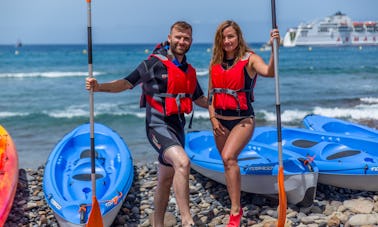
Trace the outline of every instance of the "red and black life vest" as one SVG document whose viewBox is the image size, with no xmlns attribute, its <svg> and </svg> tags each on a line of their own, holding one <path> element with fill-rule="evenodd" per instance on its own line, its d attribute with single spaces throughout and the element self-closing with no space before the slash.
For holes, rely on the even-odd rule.
<svg viewBox="0 0 378 227">
<path fill-rule="evenodd" d="M 145 97 L 150 106 L 154 108 L 160 112 L 168 116 L 175 114 L 188 113 L 192 112 L 193 107 L 192 101 L 192 97 L 197 85 L 196 72 L 194 68 L 188 63 L 188 67 L 187 72 L 184 72 L 172 62 L 165 56 L 158 54 L 153 54 L 150 56 L 158 58 L 167 68 L 167 91 L 164 93 L 152 93 L 145 90 Z"/>
<path fill-rule="evenodd" d="M 210 92 L 209 99 L 210 103 L 214 97 L 214 100 L 213 104 L 215 109 L 228 110 L 235 110 L 239 111 L 248 109 L 247 101 L 248 102 L 247 94 L 249 94 L 251 99 L 249 100 L 253 101 L 253 87 L 255 86 L 257 75 L 255 76 L 251 85 L 246 89 L 244 68 L 248 64 L 249 58 L 253 52 L 248 52 L 235 64 L 229 69 L 224 69 L 221 64 L 217 64 L 212 66 L 211 71 L 212 90 Z"/>
</svg>

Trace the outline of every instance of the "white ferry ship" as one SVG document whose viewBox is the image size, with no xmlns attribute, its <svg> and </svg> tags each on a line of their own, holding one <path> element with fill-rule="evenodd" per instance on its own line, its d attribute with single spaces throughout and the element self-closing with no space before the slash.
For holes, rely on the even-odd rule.
<svg viewBox="0 0 378 227">
<path fill-rule="evenodd" d="M 351 18 L 340 12 L 338 12 L 333 15 L 326 17 L 320 20 L 316 20 L 309 23 L 301 23 L 298 27 L 289 29 L 284 37 L 283 46 L 287 47 L 302 46 L 326 46 L 333 45 L 331 46 L 356 45 L 360 46 L 365 45 L 378 45 L 378 25 L 377 21 L 370 21 L 362 22 L 352 21 Z"/>
</svg>

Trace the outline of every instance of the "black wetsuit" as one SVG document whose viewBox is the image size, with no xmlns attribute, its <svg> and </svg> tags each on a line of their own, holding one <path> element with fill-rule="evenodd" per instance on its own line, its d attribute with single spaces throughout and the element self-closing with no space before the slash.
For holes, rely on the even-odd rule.
<svg viewBox="0 0 378 227">
<path fill-rule="evenodd" d="M 149 105 L 144 98 L 144 94 L 142 94 L 141 103 L 141 107 L 146 107 L 146 133 L 150 143 L 159 154 L 159 158 L 158 159 L 160 163 L 167 166 L 172 166 L 164 161 L 164 153 L 168 147 L 177 145 L 183 147 L 185 143 L 185 133 L 184 129 L 185 123 L 185 119 L 184 114 L 178 114 L 166 116 Z M 135 87 L 137 85 L 142 83 L 150 89 L 148 90 L 160 93 L 165 93 L 167 90 L 167 79 L 162 77 L 167 76 L 167 70 L 163 63 L 158 58 L 152 57 L 146 60 L 145 60 L 130 74 L 124 78 L 128 81 Z M 155 54 L 159 54 L 167 56 L 167 52 L 168 46 L 161 44 L 152 52 Z M 191 100 L 195 100 L 204 95 L 203 91 L 197 80 L 197 85 L 194 93 Z M 185 72 L 188 67 L 185 56 L 183 60 L 178 66 L 178 67 Z M 177 66 L 177 62 L 173 61 Z"/>
</svg>

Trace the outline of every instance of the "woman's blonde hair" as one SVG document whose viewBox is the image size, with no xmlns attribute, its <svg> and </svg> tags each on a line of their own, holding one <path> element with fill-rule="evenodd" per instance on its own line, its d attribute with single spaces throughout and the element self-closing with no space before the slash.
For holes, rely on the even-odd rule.
<svg viewBox="0 0 378 227">
<path fill-rule="evenodd" d="M 223 49 L 223 32 L 226 28 L 231 27 L 235 29 L 238 39 L 238 45 L 235 51 L 236 51 L 235 58 L 236 56 L 235 62 L 244 56 L 245 53 L 252 50 L 248 47 L 248 46 L 243 37 L 243 35 L 240 26 L 235 22 L 231 20 L 226 20 L 219 25 L 216 31 L 214 40 L 212 57 L 210 62 L 210 68 L 212 67 L 211 66 L 217 64 L 221 64 L 223 61 L 225 53 Z"/>
</svg>

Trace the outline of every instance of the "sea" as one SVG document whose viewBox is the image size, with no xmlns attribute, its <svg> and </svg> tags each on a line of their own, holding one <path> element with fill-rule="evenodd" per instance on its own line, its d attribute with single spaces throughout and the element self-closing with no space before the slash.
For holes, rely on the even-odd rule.
<svg viewBox="0 0 378 227">
<path fill-rule="evenodd" d="M 1 45 L 0 50 L 0 124 L 4 126 L 13 138 L 19 155 L 20 168 L 36 168 L 45 164 L 51 151 L 64 136 L 76 127 L 89 121 L 89 93 L 85 88 L 85 79 L 88 75 L 88 57 L 85 43 L 81 45 L 25 45 L 21 47 Z M 300 47 L 288 48 L 280 47 L 278 69 L 279 91 L 276 95 L 275 79 L 259 77 L 255 89 L 255 99 L 254 106 L 257 126 L 276 125 L 276 101 L 280 105 L 282 126 L 287 127 L 303 127 L 302 119 L 308 114 L 315 113 L 359 123 L 378 129 L 378 46 L 351 46 L 349 47 Z M 138 108 L 141 90 L 138 85 L 134 89 L 119 93 L 94 93 L 94 120 L 111 128 L 121 136 L 131 151 L 135 162 L 147 162 L 156 159 L 156 153 L 147 141 L 145 134 L 145 110 Z M 93 44 L 93 74 L 101 83 L 125 77 L 137 67 L 142 60 L 148 57 L 156 44 L 109 44 L 105 45 Z M 197 69 L 198 79 L 205 93 L 207 93 L 208 75 L 208 65 L 211 57 L 212 43 L 206 44 L 193 44 L 187 56 L 190 63 Z M 207 130 L 212 129 L 206 109 L 195 107 L 192 127 L 185 130 Z M 262 48 L 263 43 L 251 43 L 250 47 L 268 63 L 271 51 Z"/>
</svg>

